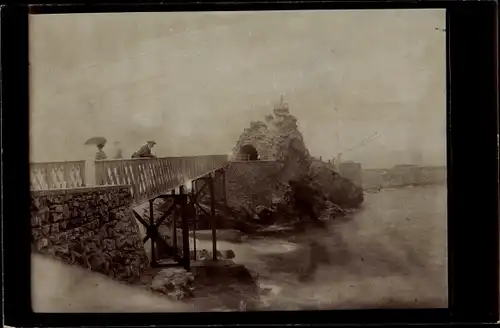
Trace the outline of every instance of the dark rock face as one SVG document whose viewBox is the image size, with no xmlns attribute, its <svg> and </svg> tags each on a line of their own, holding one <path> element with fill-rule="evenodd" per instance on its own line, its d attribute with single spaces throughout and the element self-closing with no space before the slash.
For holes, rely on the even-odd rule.
<svg viewBox="0 0 500 328">
<path fill-rule="evenodd" d="M 130 207 L 132 199 L 129 189 L 121 187 L 99 187 L 69 190 L 39 191 L 32 192 L 31 211 L 32 243 L 33 251 L 60 259 L 66 263 L 79 266 L 108 275 L 119 280 L 132 282 L 138 278 L 142 270 L 149 264 L 140 237 L 137 224 L 131 213 Z"/>
<path fill-rule="evenodd" d="M 308 175 L 316 184 L 316 188 L 322 191 L 326 199 L 339 206 L 346 208 L 356 208 L 360 206 L 364 200 L 362 187 L 355 184 L 351 181 L 341 176 L 330 166 L 328 164 L 321 161 L 313 161 L 310 166 Z"/>
<path fill-rule="evenodd" d="M 252 209 L 259 205 L 267 207 L 271 206 L 273 199 L 282 197 L 287 188 L 287 184 L 281 181 L 281 172 L 283 168 L 283 164 L 276 162 L 232 162 L 228 167 L 226 173 L 226 182 L 228 202 L 229 207 L 236 209 L 242 207 L 248 210 Z"/>
</svg>

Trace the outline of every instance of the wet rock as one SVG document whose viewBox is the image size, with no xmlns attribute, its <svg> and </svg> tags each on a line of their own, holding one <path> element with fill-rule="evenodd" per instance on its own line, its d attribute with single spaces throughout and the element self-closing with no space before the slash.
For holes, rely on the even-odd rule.
<svg viewBox="0 0 500 328">
<path fill-rule="evenodd" d="M 234 251 L 232 250 L 227 250 L 223 252 L 223 257 L 227 259 L 232 259 L 236 256 Z"/>
<path fill-rule="evenodd" d="M 160 271 L 153 280 L 151 284 L 151 289 L 156 292 L 162 293 L 175 300 L 181 300 L 181 299 L 193 297 L 195 289 L 192 285 L 194 281 L 194 277 L 192 273 L 180 268 L 169 268 Z"/>
<path fill-rule="evenodd" d="M 268 295 L 272 292 L 272 288 L 264 287 L 260 287 L 259 289 L 259 293 L 262 295 Z"/>
<path fill-rule="evenodd" d="M 360 206 L 364 199 L 363 189 L 355 184 L 350 180 L 339 175 L 329 164 L 319 160 L 314 160 L 310 166 L 308 176 L 316 182 L 317 186 L 322 192 L 326 199 L 339 206 L 346 208 L 356 208 Z"/>
<path fill-rule="evenodd" d="M 196 251 L 196 257 L 193 255 L 195 254 L 193 250 L 191 252 L 190 250 L 192 260 L 202 260 L 200 261 L 207 260 L 212 260 L 213 258 L 213 252 L 209 251 L 205 249 L 201 249 Z M 217 251 L 217 259 L 226 259 L 220 251 Z"/>
</svg>

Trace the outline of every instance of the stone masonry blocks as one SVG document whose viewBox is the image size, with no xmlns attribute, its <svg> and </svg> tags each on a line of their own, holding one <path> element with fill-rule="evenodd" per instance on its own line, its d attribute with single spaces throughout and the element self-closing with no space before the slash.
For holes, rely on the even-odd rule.
<svg viewBox="0 0 500 328">
<path fill-rule="evenodd" d="M 147 266 L 148 262 L 139 233 L 137 223 L 133 216 L 130 208 L 132 201 L 129 187 L 124 186 L 81 188 L 31 192 L 31 223 L 33 251 L 52 256 L 61 260 L 66 263 L 79 266 L 103 273 L 116 279 L 124 281 L 132 281 L 138 278 L 142 270 Z"/>
</svg>

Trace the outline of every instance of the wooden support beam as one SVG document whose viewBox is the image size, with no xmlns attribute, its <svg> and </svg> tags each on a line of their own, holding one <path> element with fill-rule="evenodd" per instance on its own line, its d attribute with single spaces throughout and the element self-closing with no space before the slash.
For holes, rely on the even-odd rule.
<svg viewBox="0 0 500 328">
<path fill-rule="evenodd" d="M 198 200 L 199 197 L 201 193 L 207 186 L 208 185 L 206 181 L 203 186 L 198 190 L 196 192 L 194 195 L 194 199 L 197 200 Z M 203 178 L 198 178 L 200 179 L 193 180 L 193 182 L 202 181 L 206 180 Z"/>
<path fill-rule="evenodd" d="M 177 211 L 178 210 L 174 209 L 172 222 L 173 232 L 172 230 L 173 242 L 173 246 L 177 253 L 178 246 L 177 243 L 177 227 L 176 225 Z M 172 190 L 172 195 L 175 195 L 175 189 Z M 174 198 L 175 200 L 175 197 Z"/>
<path fill-rule="evenodd" d="M 213 258 L 214 261 L 217 261 L 217 243 L 216 228 L 216 224 L 215 203 L 215 196 L 214 183 L 213 179 L 212 174 L 210 174 L 209 185 L 210 189 L 211 209 L 211 228 L 212 228 Z"/>
<path fill-rule="evenodd" d="M 149 221 L 150 221 L 148 235 L 153 233 L 155 232 L 151 229 L 154 229 L 154 221 L 153 200 L 150 200 L 149 203 L 150 212 L 150 216 Z M 154 236 L 151 236 L 151 259 L 150 264 L 151 262 L 151 267 L 156 267 L 157 265 L 155 250 L 155 240 Z"/>
<path fill-rule="evenodd" d="M 196 244 L 197 244 L 196 239 L 196 234 L 198 218 L 198 209 L 194 200 L 195 196 L 197 193 L 197 185 L 196 180 L 192 182 L 192 202 L 191 204 L 193 208 L 194 212 L 193 236 L 193 243 L 194 257 L 194 261 L 198 260 L 197 259 L 197 255 Z"/>
<path fill-rule="evenodd" d="M 150 227 L 149 226 L 145 220 L 134 210 L 132 210 L 133 213 L 136 219 L 146 228 Z"/>
<path fill-rule="evenodd" d="M 175 198 L 174 197 L 172 205 L 169 208 L 156 223 L 155 225 L 158 229 L 159 227 L 167 217 L 173 213 L 177 205 L 177 202 Z"/>
<path fill-rule="evenodd" d="M 222 174 L 222 190 L 223 194 L 224 210 L 228 209 L 227 208 L 227 201 L 226 184 L 226 171 L 223 167 L 221 170 Z"/>
<path fill-rule="evenodd" d="M 198 202 L 195 202 L 195 204 L 199 210 L 200 209 L 208 218 L 209 216 L 210 218 L 211 214 L 207 212 L 204 208 L 200 206 Z"/>
<path fill-rule="evenodd" d="M 180 186 L 179 190 L 180 198 L 180 206 L 182 230 L 183 252 L 183 262 L 185 270 L 190 271 L 190 258 L 189 235 L 189 228 L 187 214 L 187 195 L 185 194 L 185 190 L 184 186 Z"/>
</svg>

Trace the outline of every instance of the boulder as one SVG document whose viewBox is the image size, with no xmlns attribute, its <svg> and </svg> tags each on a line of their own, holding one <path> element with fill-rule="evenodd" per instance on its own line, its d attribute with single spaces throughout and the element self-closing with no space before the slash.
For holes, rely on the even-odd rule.
<svg viewBox="0 0 500 328">
<path fill-rule="evenodd" d="M 227 250 L 223 252 L 223 257 L 225 257 L 227 259 L 233 259 L 236 255 L 234 251 L 232 250 Z"/>
<path fill-rule="evenodd" d="M 194 281 L 194 277 L 193 274 L 181 268 L 168 268 L 160 271 L 154 278 L 150 286 L 153 291 L 167 295 L 170 298 L 176 300 L 193 297 L 195 288 L 192 285 Z"/>
<path fill-rule="evenodd" d="M 310 179 L 316 183 L 317 188 L 319 188 L 326 199 L 340 207 L 347 208 L 356 208 L 360 206 L 364 199 L 363 189 L 348 179 L 341 176 L 333 169 L 331 165 L 320 160 L 314 160 L 310 166 L 308 175 Z"/>
<path fill-rule="evenodd" d="M 195 254 L 193 250 L 191 252 L 191 259 L 194 260 L 200 261 L 207 260 L 213 260 L 212 254 L 214 253 L 205 249 L 201 249 L 196 251 L 196 259 L 194 255 Z M 226 259 L 231 259 L 235 257 L 235 254 L 233 250 L 225 250 L 223 251 L 217 251 L 217 259 L 225 260 Z"/>
</svg>

